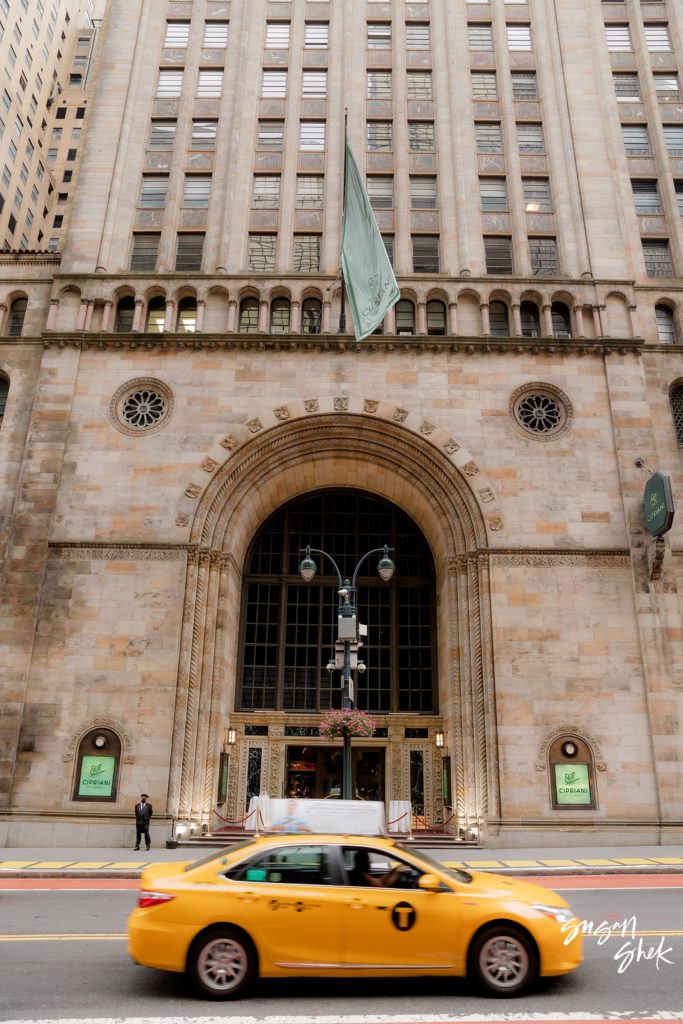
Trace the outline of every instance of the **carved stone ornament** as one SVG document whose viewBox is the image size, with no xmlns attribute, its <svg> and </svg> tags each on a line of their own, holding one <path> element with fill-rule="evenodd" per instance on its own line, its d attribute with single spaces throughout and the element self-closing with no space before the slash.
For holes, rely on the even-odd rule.
<svg viewBox="0 0 683 1024">
<path fill-rule="evenodd" d="M 221 446 L 228 451 L 233 451 L 239 445 L 237 439 L 231 436 L 225 436 L 220 442 Z"/>
<path fill-rule="evenodd" d="M 487 503 L 495 500 L 495 496 L 493 492 L 490 488 L 484 488 L 478 491 L 480 499 L 483 503 Z"/>
<path fill-rule="evenodd" d="M 372 414 L 376 413 L 379 406 L 379 402 L 378 401 L 366 399 L 364 402 L 364 411 L 367 413 Z"/>
<path fill-rule="evenodd" d="M 336 397 L 334 400 L 334 410 L 337 412 L 343 412 L 348 411 L 349 400 L 348 397 Z"/>
<path fill-rule="evenodd" d="M 190 516 L 185 513 L 179 513 L 176 517 L 175 524 L 180 527 L 187 527 L 190 523 Z"/>
<path fill-rule="evenodd" d="M 602 772 L 608 769 L 599 749 L 598 743 L 594 736 L 583 727 L 574 723 L 560 723 L 546 734 L 538 749 L 535 767 L 536 771 L 546 771 L 548 766 L 548 752 L 553 742 L 561 736 L 574 736 L 586 742 L 591 749 L 593 755 L 595 769 Z"/>
<path fill-rule="evenodd" d="M 274 413 L 277 419 L 281 421 L 288 419 L 290 416 L 290 412 L 287 406 L 282 406 L 275 409 Z"/>
<path fill-rule="evenodd" d="M 131 740 L 129 735 L 118 720 L 104 716 L 96 716 L 82 723 L 78 730 L 73 733 L 69 741 L 67 749 L 62 756 L 63 762 L 68 762 L 74 759 L 78 746 L 85 735 L 97 729 L 108 729 L 117 734 L 121 742 L 122 755 L 125 763 L 135 763 L 134 755 L 122 753 L 131 746 Z"/>
<path fill-rule="evenodd" d="M 480 471 L 478 466 L 473 460 L 463 466 L 463 471 L 467 477 L 472 477 L 477 475 Z"/>
<path fill-rule="evenodd" d="M 451 438 L 446 441 L 443 446 L 445 452 L 449 455 L 455 454 L 456 452 L 460 450 L 460 446 L 455 440 Z"/>
<path fill-rule="evenodd" d="M 393 420 L 396 422 L 404 422 L 407 418 L 408 414 L 407 410 L 403 408 L 397 407 L 393 415 Z"/>
<path fill-rule="evenodd" d="M 307 414 L 313 414 L 319 412 L 319 403 L 317 399 L 312 400 L 308 400 L 304 402 L 304 409 Z"/>
<path fill-rule="evenodd" d="M 487 520 L 489 526 L 492 531 L 499 531 L 503 529 L 504 523 L 502 515 L 493 515 Z"/>
<path fill-rule="evenodd" d="M 212 473 L 216 468 L 218 464 L 216 461 L 209 457 L 208 457 L 202 462 L 201 469 L 208 473 Z"/>
<path fill-rule="evenodd" d="M 426 420 L 421 423 L 419 430 L 425 436 L 429 436 L 433 433 L 436 428 L 436 425 Z"/>
<path fill-rule="evenodd" d="M 249 431 L 254 434 L 258 432 L 263 429 L 263 425 L 258 417 L 248 421 L 246 425 Z"/>
<path fill-rule="evenodd" d="M 190 483 L 186 488 L 185 493 L 187 497 L 193 498 L 197 498 L 201 492 L 202 489 L 200 485 L 194 483 Z"/>
</svg>

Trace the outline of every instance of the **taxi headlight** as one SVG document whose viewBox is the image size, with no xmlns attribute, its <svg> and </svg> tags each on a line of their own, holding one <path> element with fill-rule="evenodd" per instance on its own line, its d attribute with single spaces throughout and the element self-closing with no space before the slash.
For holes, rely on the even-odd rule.
<svg viewBox="0 0 683 1024">
<path fill-rule="evenodd" d="M 571 920 L 574 916 L 570 908 L 566 907 L 558 907 L 539 904 L 535 904 L 533 909 L 555 920 L 560 923 L 566 923 Z"/>
</svg>

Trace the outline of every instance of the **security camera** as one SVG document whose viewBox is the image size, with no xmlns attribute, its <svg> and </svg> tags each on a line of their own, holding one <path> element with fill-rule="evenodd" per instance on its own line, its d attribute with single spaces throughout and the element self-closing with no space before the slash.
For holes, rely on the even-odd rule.
<svg viewBox="0 0 683 1024">
<path fill-rule="evenodd" d="M 358 661 L 357 666 L 357 671 L 361 674 L 365 673 L 366 669 L 366 664 L 362 661 Z"/>
<path fill-rule="evenodd" d="M 334 671 L 336 666 L 334 661 L 330 660 L 327 664 L 326 668 L 329 673 L 331 673 Z"/>
<path fill-rule="evenodd" d="M 342 588 L 338 590 L 338 595 L 343 598 L 347 597 L 350 591 L 346 588 Z"/>
<path fill-rule="evenodd" d="M 634 461 L 634 465 L 638 468 L 643 468 L 645 465 L 644 460 L 641 458 L 636 458 Z"/>
</svg>

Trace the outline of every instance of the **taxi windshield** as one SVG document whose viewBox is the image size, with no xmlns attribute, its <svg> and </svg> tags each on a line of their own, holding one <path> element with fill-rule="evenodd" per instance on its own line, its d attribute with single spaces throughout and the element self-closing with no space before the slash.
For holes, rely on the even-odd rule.
<svg viewBox="0 0 683 1024">
<path fill-rule="evenodd" d="M 415 850 L 405 843 L 397 842 L 396 847 L 408 853 L 416 859 L 422 862 L 428 867 L 443 873 L 462 884 L 469 884 L 472 880 L 472 876 L 467 872 L 460 869 L 449 867 L 445 864 L 432 857 L 422 850 L 418 851 Z"/>
<path fill-rule="evenodd" d="M 226 863 L 229 856 L 238 851 L 255 845 L 254 840 L 250 838 L 218 851 L 214 849 L 213 852 L 202 858 L 187 864 L 184 869 L 185 872 L 193 870 L 215 861 L 222 865 Z"/>
</svg>

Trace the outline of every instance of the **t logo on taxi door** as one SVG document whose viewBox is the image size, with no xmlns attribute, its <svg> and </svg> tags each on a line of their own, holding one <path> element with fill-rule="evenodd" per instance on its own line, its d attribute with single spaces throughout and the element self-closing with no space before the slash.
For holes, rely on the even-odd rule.
<svg viewBox="0 0 683 1024">
<path fill-rule="evenodd" d="M 412 906 L 406 902 L 401 902 L 394 907 L 392 911 L 392 921 L 395 927 L 401 931 L 407 931 L 411 929 L 415 923 L 416 919 L 416 912 Z"/>
</svg>

